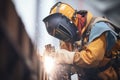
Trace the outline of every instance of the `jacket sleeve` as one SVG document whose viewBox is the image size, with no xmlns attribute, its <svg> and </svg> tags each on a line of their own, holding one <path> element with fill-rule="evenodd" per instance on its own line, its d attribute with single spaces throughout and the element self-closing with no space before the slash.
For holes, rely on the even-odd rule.
<svg viewBox="0 0 120 80">
<path fill-rule="evenodd" d="M 105 33 L 104 33 L 99 37 L 97 38 L 87 45 L 85 47 L 82 51 L 78 52 L 75 53 L 74 60 L 73 59 L 74 64 L 75 64 L 81 67 L 87 67 L 85 68 L 90 67 L 88 68 L 93 67 L 97 67 L 99 65 L 100 61 L 102 61 L 103 58 L 105 53 L 106 47 L 106 40 Z"/>
</svg>

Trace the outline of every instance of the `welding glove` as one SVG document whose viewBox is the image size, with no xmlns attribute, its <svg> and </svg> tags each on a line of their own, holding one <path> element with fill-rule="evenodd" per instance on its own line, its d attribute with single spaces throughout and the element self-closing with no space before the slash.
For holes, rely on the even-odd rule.
<svg viewBox="0 0 120 80">
<path fill-rule="evenodd" d="M 60 49 L 54 52 L 51 52 L 51 55 L 49 56 L 52 56 L 57 64 L 73 64 L 73 61 L 75 52 L 71 52 L 67 50 L 64 49 Z"/>
</svg>

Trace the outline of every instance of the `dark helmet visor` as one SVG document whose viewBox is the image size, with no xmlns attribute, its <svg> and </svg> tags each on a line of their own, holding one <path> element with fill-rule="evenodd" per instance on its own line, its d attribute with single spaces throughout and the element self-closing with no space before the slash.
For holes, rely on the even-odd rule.
<svg viewBox="0 0 120 80">
<path fill-rule="evenodd" d="M 73 21 L 71 21 L 65 16 L 60 13 L 54 13 L 56 14 L 52 14 L 43 19 L 44 22 L 46 26 L 46 28 L 49 34 L 61 40 L 69 42 L 73 42 L 78 40 L 77 28 L 74 23 L 71 22 Z"/>
</svg>

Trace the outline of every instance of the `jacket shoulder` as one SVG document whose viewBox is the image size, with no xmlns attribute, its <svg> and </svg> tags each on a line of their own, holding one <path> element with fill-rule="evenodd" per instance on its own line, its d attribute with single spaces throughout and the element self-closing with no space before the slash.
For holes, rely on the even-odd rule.
<svg viewBox="0 0 120 80">
<path fill-rule="evenodd" d="M 112 30 L 107 24 L 108 23 L 102 22 L 98 22 L 100 23 L 96 23 L 92 26 L 89 37 L 89 42 L 93 41 L 95 39 L 101 35 L 101 34 L 105 32 L 110 32 L 115 38 L 115 35 L 118 35 L 115 33 L 116 32 Z"/>
</svg>

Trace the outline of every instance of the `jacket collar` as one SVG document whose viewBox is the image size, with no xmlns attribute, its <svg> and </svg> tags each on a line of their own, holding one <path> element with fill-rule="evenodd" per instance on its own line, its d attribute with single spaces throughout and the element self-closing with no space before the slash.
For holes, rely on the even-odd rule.
<svg viewBox="0 0 120 80">
<path fill-rule="evenodd" d="M 81 34 L 82 33 L 83 34 L 86 29 L 89 25 L 91 21 L 93 16 L 91 12 L 88 11 L 87 15 L 86 19 L 87 17 L 86 24 L 82 30 Z"/>
</svg>

